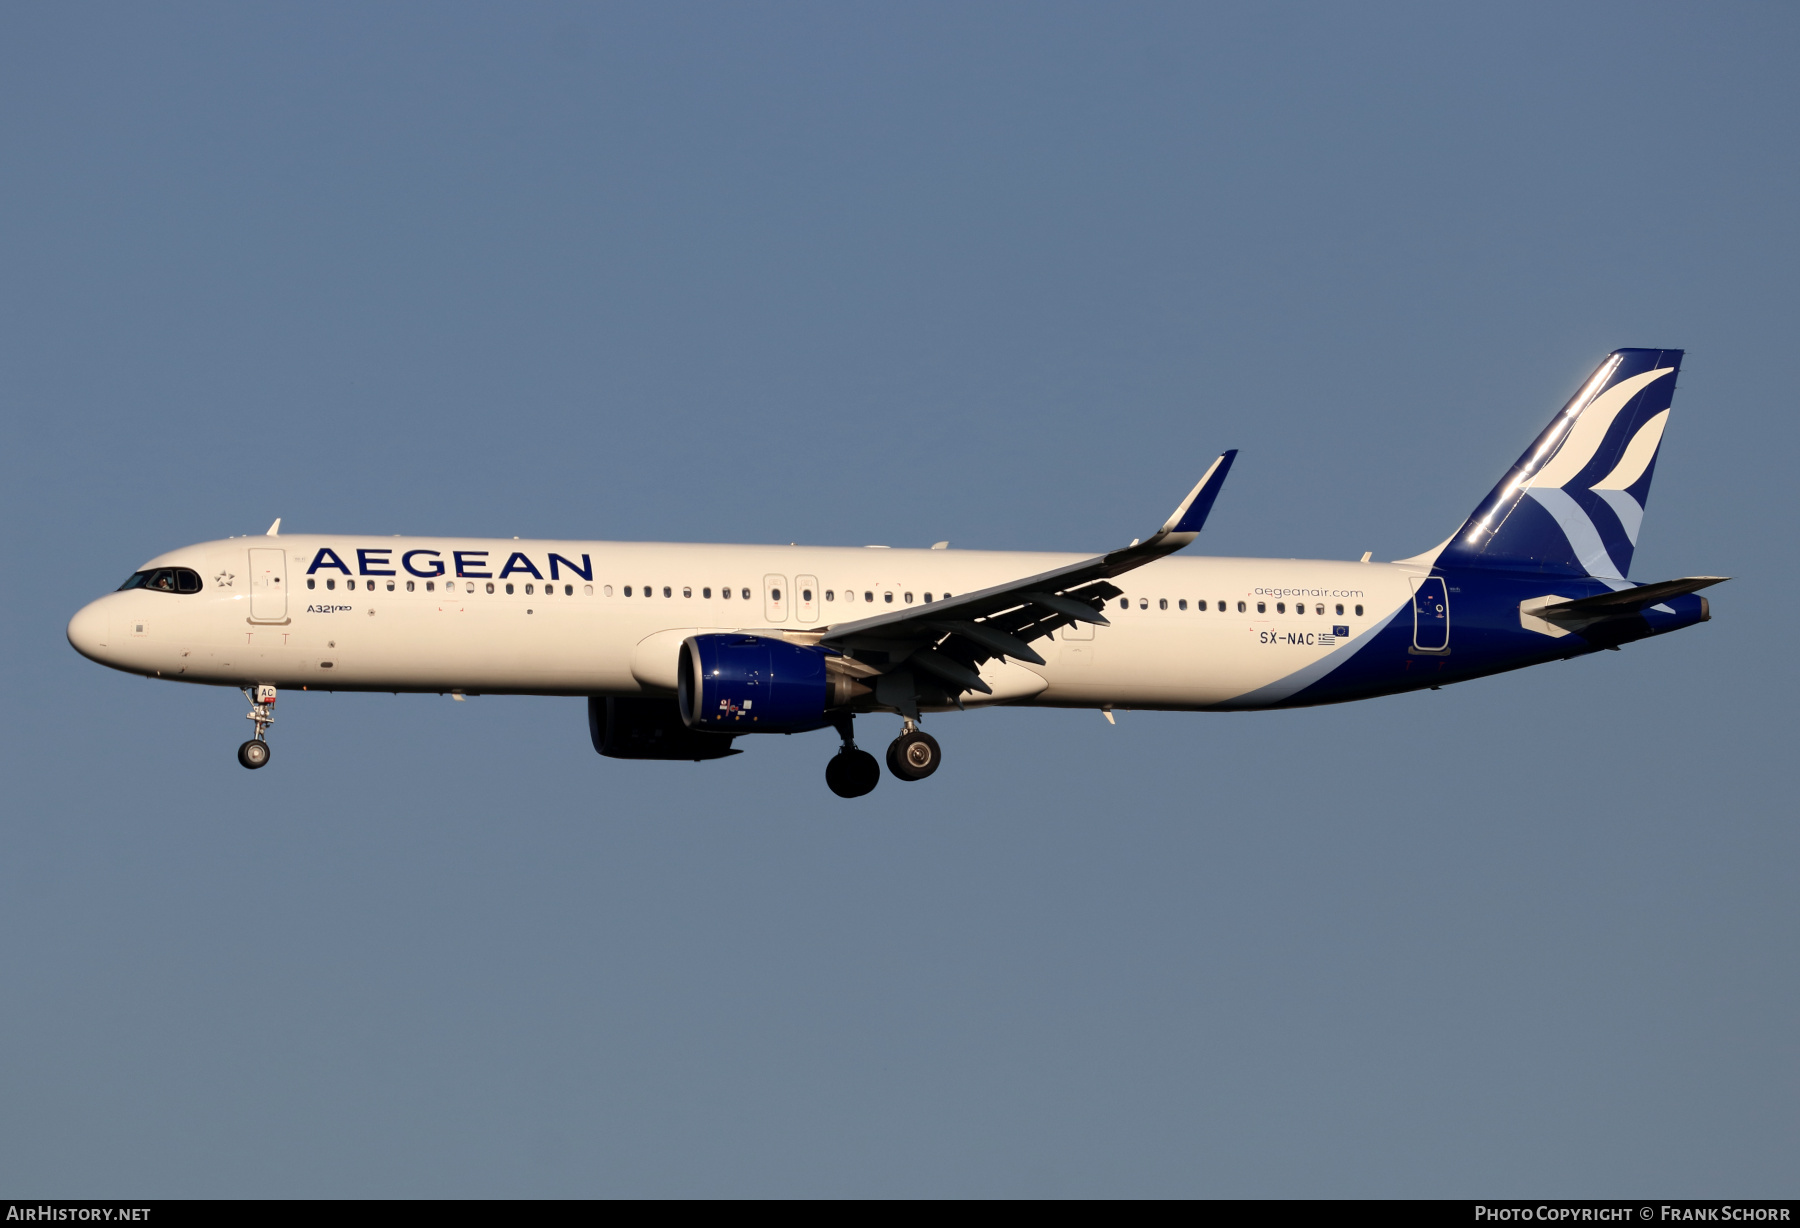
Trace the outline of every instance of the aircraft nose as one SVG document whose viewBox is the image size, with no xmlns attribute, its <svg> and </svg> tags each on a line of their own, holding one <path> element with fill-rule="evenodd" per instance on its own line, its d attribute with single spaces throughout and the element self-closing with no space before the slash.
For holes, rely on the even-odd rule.
<svg viewBox="0 0 1800 1228">
<path fill-rule="evenodd" d="M 87 658 L 104 663 L 107 655 L 109 635 L 109 620 L 102 601 L 95 601 L 82 608 L 71 619 L 67 628 L 67 637 L 72 647 Z"/>
</svg>

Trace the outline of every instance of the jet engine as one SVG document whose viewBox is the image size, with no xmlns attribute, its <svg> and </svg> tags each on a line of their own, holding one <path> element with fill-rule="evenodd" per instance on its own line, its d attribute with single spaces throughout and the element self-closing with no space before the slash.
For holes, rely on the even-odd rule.
<svg viewBox="0 0 1800 1228">
<path fill-rule="evenodd" d="M 676 700 L 660 697 L 612 697 L 590 696 L 588 702 L 590 733 L 595 750 L 602 756 L 625 759 L 681 760 L 701 761 L 742 753 L 731 748 L 732 735 L 695 731 L 684 725 Z"/>
<path fill-rule="evenodd" d="M 826 661 L 836 654 L 830 649 L 791 643 L 786 640 L 739 633 L 697 635 L 684 641 L 679 664 L 678 700 L 682 719 L 690 730 L 723 733 L 792 733 L 817 729 L 833 723 L 829 712 L 870 689 L 846 676 L 828 671 Z"/>
</svg>

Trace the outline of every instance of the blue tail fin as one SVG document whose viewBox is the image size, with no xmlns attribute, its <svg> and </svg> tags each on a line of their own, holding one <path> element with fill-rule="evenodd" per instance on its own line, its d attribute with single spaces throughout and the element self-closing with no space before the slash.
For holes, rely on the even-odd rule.
<svg viewBox="0 0 1800 1228">
<path fill-rule="evenodd" d="M 1630 566 L 1683 353 L 1679 350 L 1621 349 L 1611 353 L 1438 554 L 1436 562 L 1442 567 L 1487 567 L 1622 580 Z"/>
</svg>

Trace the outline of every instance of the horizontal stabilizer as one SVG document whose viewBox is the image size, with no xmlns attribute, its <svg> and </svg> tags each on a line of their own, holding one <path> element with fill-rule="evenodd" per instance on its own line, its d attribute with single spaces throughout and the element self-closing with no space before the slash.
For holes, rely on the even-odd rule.
<svg viewBox="0 0 1800 1228">
<path fill-rule="evenodd" d="M 1689 577 L 1630 588 L 1548 606 L 1536 611 L 1540 618 L 1604 618 L 1635 613 L 1672 598 L 1689 594 L 1729 579 L 1729 577 Z"/>
</svg>

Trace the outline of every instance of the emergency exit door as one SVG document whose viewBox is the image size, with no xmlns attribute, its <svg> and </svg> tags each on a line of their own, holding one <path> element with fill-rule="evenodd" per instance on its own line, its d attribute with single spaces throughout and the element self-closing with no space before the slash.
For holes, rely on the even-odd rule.
<svg viewBox="0 0 1800 1228">
<path fill-rule="evenodd" d="M 278 548 L 255 548 L 249 550 L 249 574 L 251 605 L 250 620 L 258 622 L 281 622 L 287 618 L 287 605 L 285 575 L 285 552 Z"/>
<path fill-rule="evenodd" d="M 764 580 L 765 617 L 772 625 L 780 625 L 786 622 L 790 599 L 785 576 L 779 575 L 765 575 Z"/>
<path fill-rule="evenodd" d="M 809 575 L 799 575 L 794 578 L 794 593 L 792 599 L 792 608 L 798 621 L 802 623 L 810 623 L 818 621 L 821 595 L 819 591 L 817 578 Z"/>
</svg>

